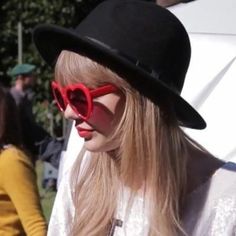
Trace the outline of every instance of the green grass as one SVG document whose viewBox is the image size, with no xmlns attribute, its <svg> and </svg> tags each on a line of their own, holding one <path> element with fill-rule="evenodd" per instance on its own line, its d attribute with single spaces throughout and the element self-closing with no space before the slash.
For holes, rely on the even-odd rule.
<svg viewBox="0 0 236 236">
<path fill-rule="evenodd" d="M 41 199 L 41 206 L 42 204 L 43 213 L 48 223 L 50 218 L 52 208 L 54 201 L 56 193 L 56 192 L 49 189 L 50 190 L 46 190 L 42 188 L 43 170 L 44 166 L 42 161 L 37 161 L 36 164 L 37 182 L 39 190 L 39 192 Z"/>
</svg>

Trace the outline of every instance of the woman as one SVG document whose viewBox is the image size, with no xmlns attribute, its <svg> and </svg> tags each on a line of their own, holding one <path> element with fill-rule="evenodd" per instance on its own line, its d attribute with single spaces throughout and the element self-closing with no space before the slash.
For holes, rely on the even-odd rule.
<svg viewBox="0 0 236 236">
<path fill-rule="evenodd" d="M 21 149 L 20 129 L 19 128 L 18 117 L 16 105 L 13 98 L 7 90 L 0 86 L 0 171 L 1 175 L 0 180 L 0 235 L 9 236 L 27 235 L 38 236 L 46 235 L 46 223 L 41 210 L 40 200 L 37 187 L 36 175 L 32 161 Z"/>
<path fill-rule="evenodd" d="M 214 157 L 185 134 L 180 126 L 198 129 L 203 129 L 206 125 L 202 117 L 180 96 L 190 59 L 190 45 L 188 35 L 179 20 L 167 10 L 147 2 L 131 0 L 110 0 L 102 3 L 94 10 L 73 30 L 50 25 L 40 25 L 34 31 L 34 41 L 38 50 L 48 64 L 55 66 L 55 79 L 52 83 L 53 93 L 59 107 L 66 118 L 74 120 L 78 133 L 84 140 L 84 147 L 73 166 L 70 182 L 64 184 L 64 190 L 58 193 L 61 197 L 61 203 L 66 209 L 64 223 L 54 216 L 51 220 L 49 234 L 66 235 L 111 235 L 148 236 L 159 235 L 163 236 L 188 235 L 232 235 L 235 227 L 236 203 L 234 199 L 236 176 L 234 172 L 236 168 L 234 164 L 224 162 Z M 215 190 L 219 183 L 227 179 L 231 179 L 223 188 Z M 227 201 L 231 203 L 230 212 L 226 208 Z M 71 202 L 68 188 L 70 183 L 72 198 Z"/>
</svg>

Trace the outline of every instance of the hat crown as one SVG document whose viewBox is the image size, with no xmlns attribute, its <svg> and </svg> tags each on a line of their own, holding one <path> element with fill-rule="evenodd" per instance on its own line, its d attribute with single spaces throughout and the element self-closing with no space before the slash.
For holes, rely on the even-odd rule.
<svg viewBox="0 0 236 236">
<path fill-rule="evenodd" d="M 187 33 L 181 22 L 170 12 L 166 9 L 152 3 L 139 0 L 109 0 L 101 3 L 78 25 L 76 29 L 68 29 L 51 25 L 40 25 L 36 27 L 33 34 L 35 45 L 48 64 L 55 65 L 56 61 L 62 50 L 69 50 L 89 58 L 109 68 L 118 74 L 140 93 L 148 98 L 158 105 L 167 105 L 171 107 L 181 125 L 188 127 L 199 129 L 205 128 L 206 124 L 202 117 L 180 96 L 189 64 L 191 51 L 189 38 Z"/>
<path fill-rule="evenodd" d="M 132 59 L 157 74 L 162 81 L 178 93 L 180 93 L 183 86 L 185 75 L 187 71 L 190 59 L 190 44 L 188 36 L 180 21 L 171 13 L 165 9 L 155 5 L 155 3 L 150 3 L 134 0 L 127 1 L 113 0 L 109 0 L 101 4 L 83 20 L 75 30 L 78 34 L 101 42 L 111 48 Z"/>
</svg>

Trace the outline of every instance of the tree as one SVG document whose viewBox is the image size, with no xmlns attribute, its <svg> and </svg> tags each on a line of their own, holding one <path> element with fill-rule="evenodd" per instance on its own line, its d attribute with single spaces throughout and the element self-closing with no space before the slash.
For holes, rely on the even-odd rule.
<svg viewBox="0 0 236 236">
<path fill-rule="evenodd" d="M 49 91 L 51 81 L 53 76 L 51 68 L 42 61 L 32 42 L 32 30 L 37 24 L 44 23 L 56 24 L 67 27 L 74 27 L 99 3 L 103 0 L 53 0 L 49 1 L 45 0 L 1 0 L 0 17 L 0 68 L 0 82 L 7 86 L 11 84 L 11 79 L 8 75 L 8 71 L 17 64 L 18 54 L 18 49 L 17 28 L 18 22 L 21 22 L 23 26 L 23 62 L 31 63 L 37 65 L 38 85 L 37 83 L 36 91 L 34 111 L 36 114 L 37 119 L 46 129 L 50 131 L 52 121 L 51 114 L 53 113 L 54 120 L 53 118 L 54 127 L 53 134 L 60 137 L 61 133 L 62 120 L 56 109 L 52 108 L 52 97 Z"/>
</svg>

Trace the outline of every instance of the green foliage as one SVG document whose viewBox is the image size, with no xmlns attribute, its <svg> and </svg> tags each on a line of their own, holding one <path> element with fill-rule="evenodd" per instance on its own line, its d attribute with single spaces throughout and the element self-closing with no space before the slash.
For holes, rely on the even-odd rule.
<svg viewBox="0 0 236 236">
<path fill-rule="evenodd" d="M 101 0 L 31 0 L 1 0 L 0 11 L 0 82 L 10 87 L 11 79 L 6 73 L 18 63 L 18 39 L 17 28 L 18 22 L 21 22 L 23 27 L 23 62 L 37 65 L 37 82 L 34 112 L 36 113 L 37 120 L 50 132 L 55 135 L 61 135 L 58 131 L 62 124 L 61 116 L 52 107 L 52 97 L 49 91 L 51 81 L 53 77 L 53 69 L 46 65 L 37 52 L 32 42 L 32 30 L 37 24 L 44 23 L 56 24 L 61 26 L 70 27 L 75 27 Z M 50 125 L 52 121 L 51 114 L 53 115 L 53 131 Z"/>
</svg>

